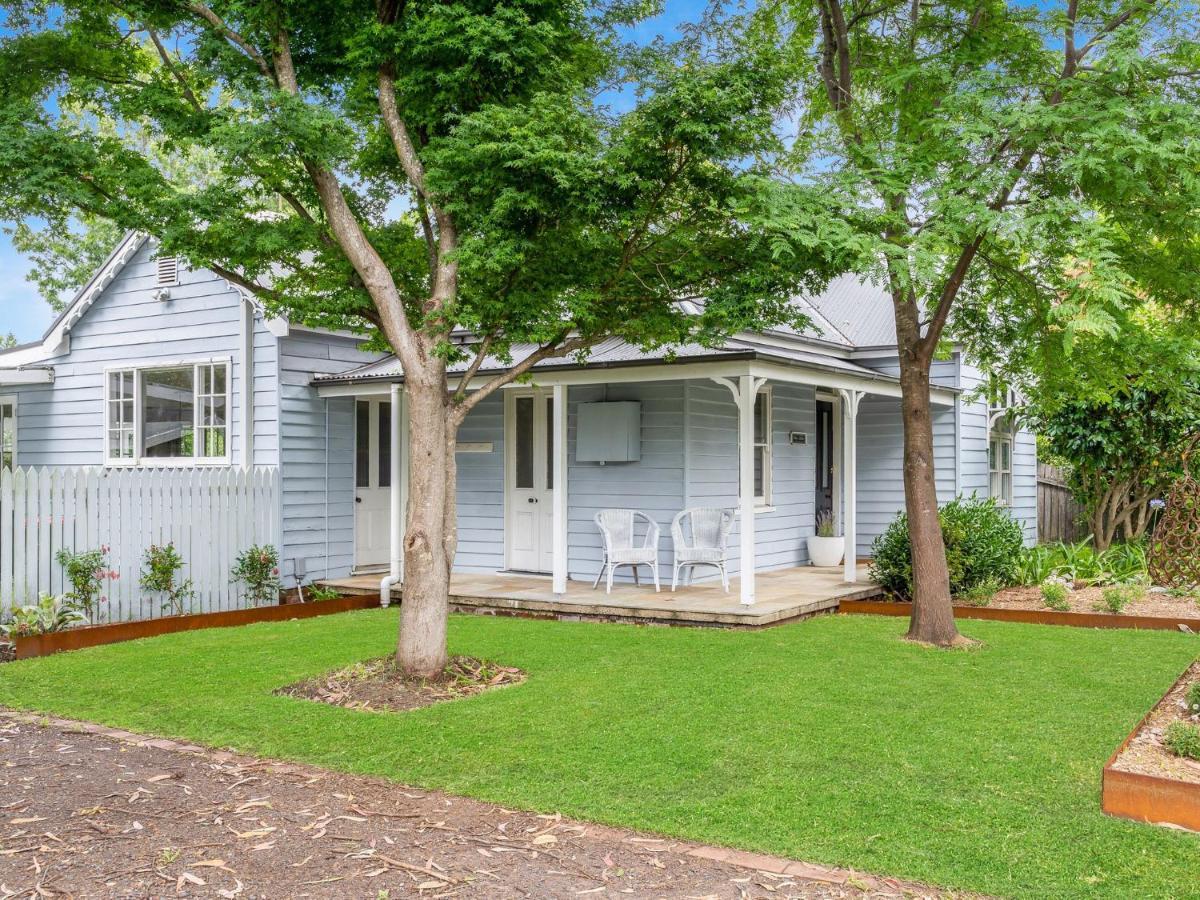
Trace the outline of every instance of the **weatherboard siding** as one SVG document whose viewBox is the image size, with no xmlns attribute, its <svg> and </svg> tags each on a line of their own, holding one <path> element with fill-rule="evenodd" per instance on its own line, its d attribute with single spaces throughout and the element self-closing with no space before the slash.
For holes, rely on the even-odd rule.
<svg viewBox="0 0 1200 900">
<path fill-rule="evenodd" d="M 301 558 L 310 577 L 345 577 L 354 567 L 355 413 L 354 398 L 321 398 L 311 383 L 315 374 L 342 372 L 380 357 L 380 353 L 361 350 L 359 339 L 294 330 L 279 341 L 279 423 L 282 450 L 281 463 L 282 556 L 285 573 Z"/>
<path fill-rule="evenodd" d="M 157 361 L 183 362 L 219 357 L 231 358 L 230 444 L 233 464 L 240 465 L 242 420 L 241 385 L 245 376 L 241 353 L 241 297 L 227 283 L 208 271 L 180 269 L 179 284 L 170 288 L 170 300 L 155 300 L 155 266 L 150 243 L 144 245 L 71 329 L 69 352 L 47 361 L 55 370 L 54 384 L 5 387 L 0 392 L 17 397 L 17 457 L 22 466 L 91 466 L 104 464 L 104 369 L 126 365 L 143 365 Z M 275 339 L 256 318 L 254 340 L 254 464 L 275 465 L 278 461 L 278 438 L 275 423 Z"/>
</svg>

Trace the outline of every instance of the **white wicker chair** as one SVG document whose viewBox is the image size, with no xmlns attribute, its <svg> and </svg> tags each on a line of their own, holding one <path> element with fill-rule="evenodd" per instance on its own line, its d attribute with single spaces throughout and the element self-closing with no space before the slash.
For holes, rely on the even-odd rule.
<svg viewBox="0 0 1200 900">
<path fill-rule="evenodd" d="M 593 585 L 593 590 L 597 587 L 601 578 L 606 575 L 606 593 L 611 593 L 614 571 L 621 566 L 632 566 L 635 584 L 639 583 L 637 566 L 646 565 L 652 570 L 656 593 L 660 590 L 658 556 L 658 547 L 661 528 L 651 517 L 641 511 L 625 509 L 606 509 L 598 512 L 593 518 L 604 540 L 604 559 L 602 568 Z M 639 546 L 635 541 L 635 529 L 638 518 L 646 521 L 646 531 L 644 539 Z"/>
<path fill-rule="evenodd" d="M 672 592 L 677 588 L 680 569 L 687 568 L 685 585 L 690 583 L 694 567 L 703 565 L 715 567 L 720 573 L 724 591 L 729 592 L 729 581 L 727 567 L 727 540 L 735 518 L 733 511 L 727 509 L 707 507 L 697 507 L 683 510 L 674 517 L 671 526 L 674 549 L 674 560 L 672 582 Z"/>
</svg>

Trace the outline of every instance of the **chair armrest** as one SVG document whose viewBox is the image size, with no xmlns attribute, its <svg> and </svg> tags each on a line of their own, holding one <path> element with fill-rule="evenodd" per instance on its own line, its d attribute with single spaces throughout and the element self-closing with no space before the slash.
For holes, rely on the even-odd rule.
<svg viewBox="0 0 1200 900">
<path fill-rule="evenodd" d="M 673 545 L 677 548 L 689 549 L 682 526 L 682 522 L 687 514 L 687 510 L 677 513 L 673 518 L 671 524 L 671 532 Z"/>
</svg>

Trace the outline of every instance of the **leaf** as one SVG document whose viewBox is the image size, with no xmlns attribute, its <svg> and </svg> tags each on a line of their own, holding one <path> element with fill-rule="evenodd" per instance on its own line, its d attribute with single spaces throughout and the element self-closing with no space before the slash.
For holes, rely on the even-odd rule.
<svg viewBox="0 0 1200 900">
<path fill-rule="evenodd" d="M 534 838 L 531 843 L 535 845 L 548 845 L 557 843 L 557 838 L 551 834 L 541 834 Z"/>
</svg>

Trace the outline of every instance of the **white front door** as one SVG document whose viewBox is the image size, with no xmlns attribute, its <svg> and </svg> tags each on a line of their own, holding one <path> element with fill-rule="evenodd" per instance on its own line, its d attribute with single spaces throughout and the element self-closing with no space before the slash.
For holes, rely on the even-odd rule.
<svg viewBox="0 0 1200 900">
<path fill-rule="evenodd" d="M 391 405 L 388 399 L 358 399 L 356 403 L 355 452 L 355 567 L 360 570 L 387 566 L 390 546 L 389 526 L 391 459 Z"/>
<path fill-rule="evenodd" d="M 507 568 L 520 571 L 552 572 L 553 500 L 553 459 L 552 398 L 549 391 L 534 390 L 507 393 L 506 398 L 506 526 Z"/>
</svg>

